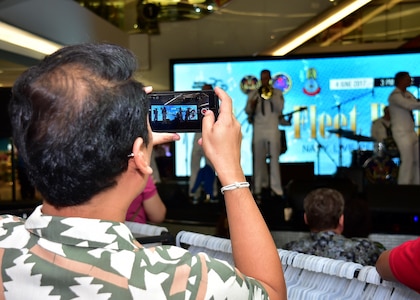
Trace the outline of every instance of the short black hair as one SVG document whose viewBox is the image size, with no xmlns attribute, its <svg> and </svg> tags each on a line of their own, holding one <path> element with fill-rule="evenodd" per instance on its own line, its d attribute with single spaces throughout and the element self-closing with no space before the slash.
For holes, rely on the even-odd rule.
<svg viewBox="0 0 420 300">
<path fill-rule="evenodd" d="M 260 74 L 267 73 L 268 73 L 271 78 L 271 71 L 267 69 L 265 69 L 261 71 Z"/>
<path fill-rule="evenodd" d="M 401 80 L 402 79 L 406 77 L 406 76 L 410 76 L 409 73 L 410 72 L 402 71 L 397 73 L 396 72 L 394 79 L 394 84 L 397 85 L 398 85 Z"/>
<path fill-rule="evenodd" d="M 37 65 L 29 69 L 18 78 L 12 89 L 12 98 L 9 106 L 14 142 L 27 168 L 29 177 L 46 201 L 57 207 L 64 207 L 84 203 L 97 194 L 115 185 L 117 177 L 128 169 L 128 156 L 137 137 L 142 137 L 147 146 L 149 139 L 147 117 L 149 106 L 143 85 L 134 79 L 133 75 L 137 67 L 137 62 L 132 52 L 120 46 L 109 44 L 87 44 L 67 46 L 48 56 Z"/>
</svg>

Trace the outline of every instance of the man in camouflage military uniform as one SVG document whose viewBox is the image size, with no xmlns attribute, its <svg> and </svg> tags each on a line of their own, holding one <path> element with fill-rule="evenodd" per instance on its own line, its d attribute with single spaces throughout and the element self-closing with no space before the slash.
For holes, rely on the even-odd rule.
<svg viewBox="0 0 420 300">
<path fill-rule="evenodd" d="M 38 65 L 29 69 L 14 84 L 10 110 L 14 141 L 28 169 L 28 175 L 44 198 L 43 203 L 25 220 L 9 215 L 0 216 L 0 252 L 2 297 L 10 299 L 238 299 L 287 299 L 281 263 L 274 243 L 249 189 L 229 184 L 244 181 L 245 177 L 240 166 L 240 152 L 241 136 L 240 125 L 233 115 L 231 98 L 219 88 L 215 90 L 222 102 L 217 123 L 211 111 L 204 117 L 202 145 L 207 157 L 213 162 L 222 184 L 231 186 L 224 192 L 236 268 L 202 253 L 193 255 L 184 249 L 173 246 L 161 246 L 146 249 L 136 241 L 124 223 L 126 212 L 131 202 L 143 189 L 151 173 L 150 160 L 153 145 L 180 139 L 177 134 L 152 133 L 148 121 L 149 104 L 145 93 L 151 91 L 133 78 L 136 62 L 133 53 L 121 47 L 107 44 L 83 44 L 66 47 L 47 57 Z"/>
<path fill-rule="evenodd" d="M 301 238 L 300 240 L 290 242 L 284 245 L 283 249 L 341 260 L 358 263 L 365 265 L 375 265 L 376 261 L 381 253 L 385 248 L 380 243 L 364 238 L 347 238 L 342 235 L 344 220 L 344 199 L 341 193 L 333 189 L 325 188 L 319 188 L 309 193 L 304 200 L 304 219 L 310 230 L 308 237 Z"/>
</svg>

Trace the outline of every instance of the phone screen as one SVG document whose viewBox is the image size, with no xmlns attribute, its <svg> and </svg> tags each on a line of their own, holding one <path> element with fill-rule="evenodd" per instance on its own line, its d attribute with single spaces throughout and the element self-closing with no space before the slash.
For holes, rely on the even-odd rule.
<svg viewBox="0 0 420 300">
<path fill-rule="evenodd" d="M 149 120 L 153 131 L 159 132 L 200 132 L 202 127 L 202 119 L 206 111 L 210 109 L 214 112 L 216 117 L 218 113 L 218 99 L 214 92 L 210 90 L 204 90 L 202 91 L 163 92 L 156 92 L 148 94 L 150 102 Z"/>
</svg>

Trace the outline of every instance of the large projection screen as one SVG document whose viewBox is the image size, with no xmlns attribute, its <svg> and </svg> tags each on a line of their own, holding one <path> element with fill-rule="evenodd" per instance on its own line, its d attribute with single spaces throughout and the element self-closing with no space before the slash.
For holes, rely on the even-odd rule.
<svg viewBox="0 0 420 300">
<path fill-rule="evenodd" d="M 284 58 L 263 57 L 208 59 L 171 59 L 170 64 L 172 90 L 176 91 L 200 89 L 204 82 L 223 88 L 232 97 L 234 105 L 234 113 L 241 124 L 243 136 L 241 162 L 246 175 L 252 175 L 252 153 L 251 149 L 252 127 L 248 122 L 244 109 L 246 104 L 247 93 L 259 79 L 261 70 L 266 69 L 270 70 L 273 78 L 273 85 L 283 90 L 285 101 L 284 114 L 291 113 L 303 107 L 308 109 L 293 114 L 292 126 L 279 126 L 279 129 L 285 130 L 288 150 L 278 158 L 283 163 L 314 162 L 314 173 L 320 175 L 334 174 L 338 167 L 349 167 L 352 163 L 352 156 L 359 150 L 365 155 L 373 151 L 373 142 L 357 141 L 339 136 L 329 131 L 338 128 L 353 131 L 355 134 L 370 137 L 371 122 L 381 116 L 383 108 L 387 103 L 388 96 L 394 88 L 394 74 L 400 71 L 408 71 L 413 78 L 413 84 L 409 89 L 418 99 L 420 82 L 420 53 L 411 52 L 393 53 L 387 52 L 379 53 L 290 57 Z M 193 133 L 182 134 L 181 141 L 175 143 L 175 176 L 190 176 L 190 159 L 193 140 Z M 416 127 L 420 123 L 417 110 L 414 114 Z"/>
</svg>

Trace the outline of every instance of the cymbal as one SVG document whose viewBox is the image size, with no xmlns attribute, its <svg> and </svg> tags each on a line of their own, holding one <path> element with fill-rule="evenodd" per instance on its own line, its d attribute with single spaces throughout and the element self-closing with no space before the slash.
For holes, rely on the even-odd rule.
<svg viewBox="0 0 420 300">
<path fill-rule="evenodd" d="M 354 135 L 354 132 L 350 130 L 347 130 L 339 128 L 340 129 L 332 129 L 326 130 L 329 132 L 334 134 L 338 134 L 343 136 L 350 135 Z"/>
<path fill-rule="evenodd" d="M 373 138 L 366 136 L 354 134 L 350 134 L 352 135 L 343 135 L 344 139 L 345 138 L 359 142 L 373 142 L 374 140 Z"/>
</svg>

